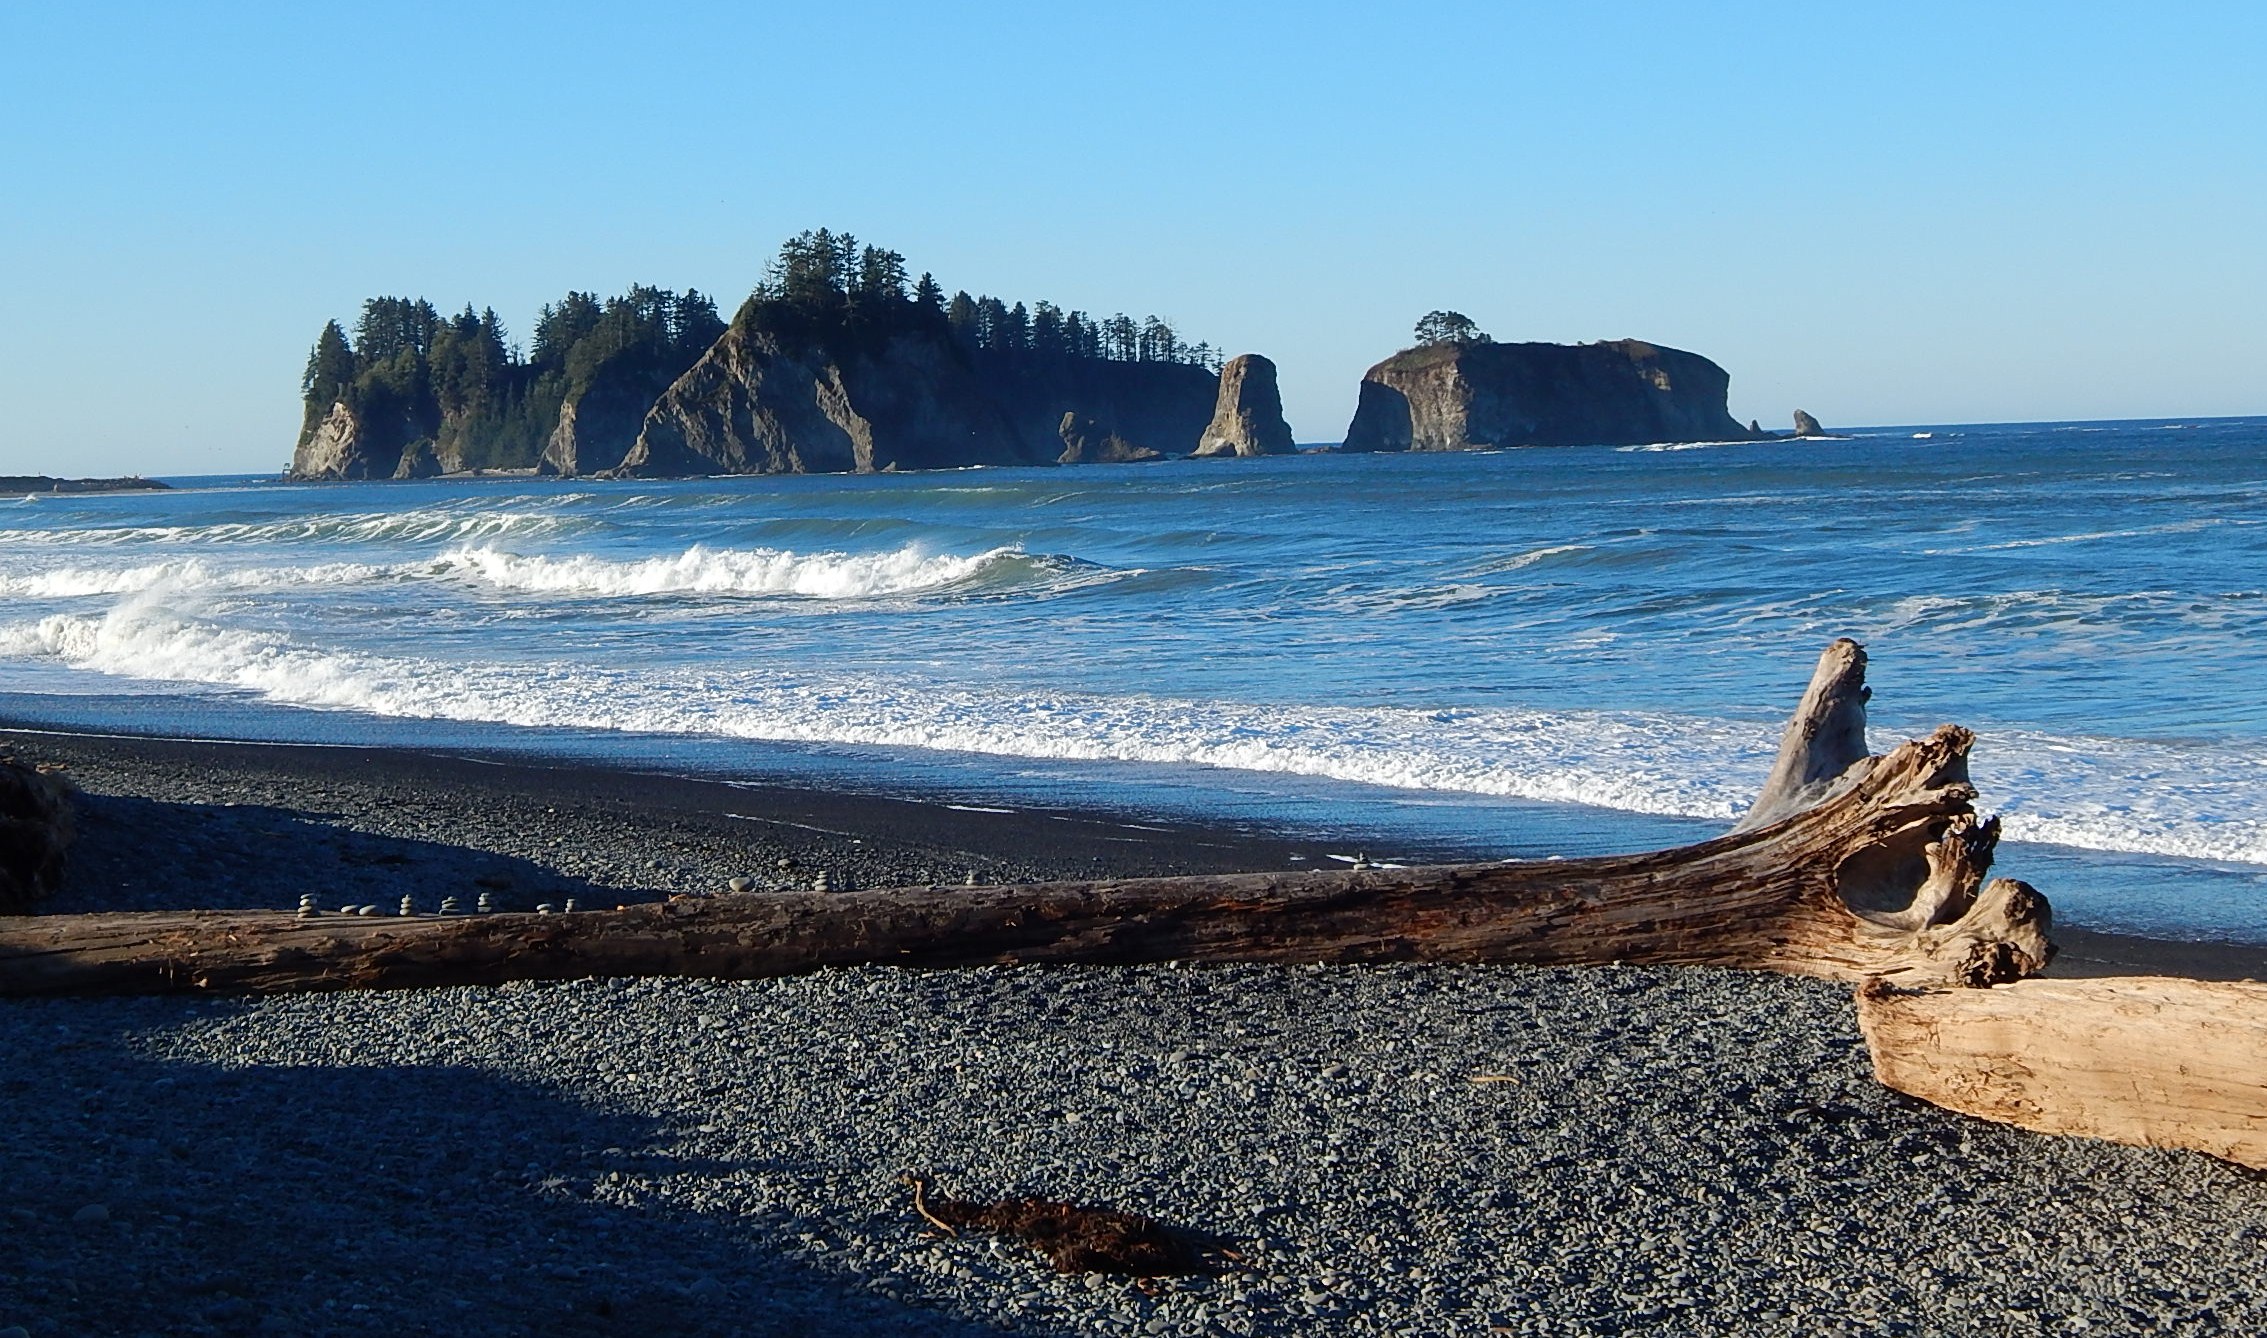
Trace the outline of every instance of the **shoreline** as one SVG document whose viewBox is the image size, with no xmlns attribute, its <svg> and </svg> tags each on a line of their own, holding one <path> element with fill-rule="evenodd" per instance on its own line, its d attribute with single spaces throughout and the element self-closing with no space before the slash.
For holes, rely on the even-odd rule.
<svg viewBox="0 0 2267 1338">
<path fill-rule="evenodd" d="M 388 908 L 404 894 L 423 904 L 487 890 L 504 906 L 575 896 L 597 905 L 724 890 L 735 877 L 766 887 L 807 886 L 820 870 L 861 887 L 1118 877 L 1329 867 L 1335 851 L 1325 842 L 1233 824 L 1204 824 L 1067 808 L 1007 808 L 767 781 L 726 781 L 609 766 L 391 746 L 227 741 L 59 729 L 0 719 L 0 748 L 63 765 L 88 798 L 70 876 L 47 910 L 288 908 L 314 883 L 324 904 L 367 898 Z M 2161 974 L 2211 980 L 2267 979 L 2267 944 L 2159 938 L 2065 923 L 2056 927 L 2054 976 Z M 221 873 L 201 905 L 172 876 L 152 876 L 120 847 L 101 848 L 105 835 L 136 851 L 187 851 L 188 867 Z"/>
</svg>

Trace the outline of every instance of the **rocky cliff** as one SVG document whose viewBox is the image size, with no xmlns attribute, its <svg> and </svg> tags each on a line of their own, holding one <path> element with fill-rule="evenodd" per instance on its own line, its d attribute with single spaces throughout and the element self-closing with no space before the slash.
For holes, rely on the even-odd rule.
<svg viewBox="0 0 2267 1338">
<path fill-rule="evenodd" d="M 1020 441 L 1028 443 L 1033 456 L 1067 464 L 1125 462 L 1186 455 L 1193 451 L 1214 407 L 1219 379 L 1210 370 L 1194 364 L 1049 357 L 1033 354 L 978 352 L 973 361 L 985 394 L 998 403 Z"/>
<path fill-rule="evenodd" d="M 351 411 L 345 401 L 335 401 L 326 414 L 312 423 L 302 434 L 286 476 L 299 480 L 343 480 L 393 477 L 402 459 L 400 442 L 376 443 L 362 418 Z"/>
<path fill-rule="evenodd" d="M 725 473 L 858 472 L 1040 462 L 980 385 L 966 357 L 943 331 L 903 330 L 869 341 L 830 340 L 784 332 L 741 319 L 653 405 L 633 446 L 612 473 L 640 477 Z"/>
<path fill-rule="evenodd" d="M 635 442 L 608 472 L 639 477 L 718 473 L 853 472 L 1018 464 L 1125 462 L 1188 454 L 1216 406 L 1218 378 L 1203 366 L 966 350 L 943 328 L 915 324 L 859 338 L 839 331 L 795 333 L 758 313 L 745 313 L 692 369 L 670 386 L 646 414 Z M 570 417 L 565 412 L 546 464 L 561 473 L 594 468 L 588 447 L 562 448 Z"/>
<path fill-rule="evenodd" d="M 1446 343 L 1406 350 L 1372 367 L 1365 375 L 1343 450 L 1354 451 L 1458 450 L 1509 447 L 1748 439 L 1755 436 L 1727 413 L 1728 374 L 1701 355 L 1630 340 L 1577 345 L 1534 343 Z"/>
<path fill-rule="evenodd" d="M 1214 415 L 1200 436 L 1194 455 L 1199 457 L 1250 456 L 1294 453 L 1296 449 L 1289 426 L 1283 415 L 1275 364 L 1259 354 L 1245 354 L 1229 360 L 1221 371 Z"/>
</svg>

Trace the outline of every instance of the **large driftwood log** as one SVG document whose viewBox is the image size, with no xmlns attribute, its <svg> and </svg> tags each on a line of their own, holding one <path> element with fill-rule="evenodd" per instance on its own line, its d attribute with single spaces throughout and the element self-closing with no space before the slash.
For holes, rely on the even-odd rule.
<svg viewBox="0 0 2267 1338">
<path fill-rule="evenodd" d="M 2028 886 L 2005 878 L 1983 885 L 1998 828 L 1975 820 L 1965 762 L 1972 735 L 1952 725 L 1861 766 L 1840 755 L 1863 730 L 1863 657 L 1853 642 L 1830 647 L 1795 724 L 1767 795 L 1823 782 L 1832 795 L 1818 805 L 1696 845 L 1649 853 L 1573 860 L 1080 882 L 965 889 L 912 888 L 833 894 L 749 894 L 547 916 L 298 919 L 283 913 L 128 914 L 0 920 L 0 994 L 384 988 L 599 976 L 690 975 L 743 979 L 866 963 L 940 967 L 1007 962 L 1136 963 L 1140 961 L 1686 963 L 1766 969 L 1844 980 L 1977 986 L 2034 974 L 2048 960 L 2046 903 Z"/>
<path fill-rule="evenodd" d="M 1858 1014 L 1879 1080 L 1890 1087 L 1966 1114 L 2044 1132 L 2082 1135 L 2139 1145 L 2189 1148 L 2267 1170 L 2267 985 L 2150 977 L 2114 977 L 2088 980 L 2032 979 L 1987 990 L 1910 991 L 1875 982 L 1859 990 Z"/>
</svg>

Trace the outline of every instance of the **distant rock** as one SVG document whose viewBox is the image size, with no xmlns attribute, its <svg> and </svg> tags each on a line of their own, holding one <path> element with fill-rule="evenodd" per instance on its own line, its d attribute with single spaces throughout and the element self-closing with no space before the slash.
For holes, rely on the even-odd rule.
<svg viewBox="0 0 2267 1338">
<path fill-rule="evenodd" d="M 1404 350 L 1366 372 L 1343 449 L 1350 451 L 1435 451 L 1594 444 L 1619 445 L 1753 438 L 1727 411 L 1729 375 L 1704 356 L 1632 340 L 1575 345 L 1539 343 L 1446 343 Z"/>
<path fill-rule="evenodd" d="M 70 479 L 47 476 L 0 476 L 0 497 L 30 494 L 75 494 L 154 490 L 169 490 L 170 485 L 138 477 Z"/>
<path fill-rule="evenodd" d="M 421 439 L 403 450 L 398 463 L 391 477 L 397 481 L 438 477 L 448 471 L 437 457 L 432 441 Z"/>
<path fill-rule="evenodd" d="M 1018 439 L 1064 464 L 1136 462 L 1190 454 L 1213 412 L 1219 379 L 1208 368 L 1190 363 L 1063 357 L 1020 351 L 975 350 L 969 356 L 983 393 L 1001 408 Z M 1062 431 L 1065 415 L 1076 415 L 1076 433 L 1100 447 L 1073 455 Z"/>
<path fill-rule="evenodd" d="M 1827 435 L 1818 420 L 1806 411 L 1798 409 L 1793 412 L 1794 435 L 1799 438 L 1819 437 Z"/>
<path fill-rule="evenodd" d="M 302 435 L 287 475 L 300 480 L 370 478 L 375 471 L 365 450 L 362 424 L 343 401 L 338 401 Z M 384 468 L 384 476 L 390 477 L 399 460 L 398 450 Z"/>
<path fill-rule="evenodd" d="M 773 329 L 743 315 L 652 407 L 633 446 L 612 474 L 635 477 L 738 473 L 867 472 L 900 469 L 1041 463 L 1017 438 L 946 331 L 902 330 L 868 341 L 834 340 Z"/>
<path fill-rule="evenodd" d="M 1061 464 L 1130 463 L 1153 461 L 1166 458 L 1163 452 L 1131 442 L 1092 416 L 1080 414 L 1074 410 L 1063 413 L 1058 432 L 1064 448 L 1056 461 Z"/>
<path fill-rule="evenodd" d="M 435 424 L 421 422 L 407 409 L 379 410 L 368 416 L 356 413 L 344 400 L 334 401 L 326 414 L 316 418 L 311 411 L 286 476 L 298 481 L 330 481 L 425 477 L 422 464 L 406 458 L 421 447 L 428 458 L 438 460 L 440 473 L 451 467 L 446 455 L 435 451 Z"/>
<path fill-rule="evenodd" d="M 1201 365 L 968 349 L 945 324 L 905 312 L 894 323 L 863 326 L 810 318 L 776 304 L 750 303 L 702 358 L 658 396 L 630 449 L 606 474 L 639 477 L 750 473 L 863 472 L 1003 465 L 1136 462 L 1189 453 L 1215 407 L 1219 378 Z M 563 474 L 592 468 L 586 445 L 563 446 L 572 419 L 564 412 L 545 466 Z"/>
<path fill-rule="evenodd" d="M 1247 354 L 1228 360 L 1221 372 L 1214 416 L 1199 438 L 1195 457 L 1254 456 L 1296 453 L 1291 431 L 1283 415 L 1275 364 L 1263 355 Z"/>
</svg>

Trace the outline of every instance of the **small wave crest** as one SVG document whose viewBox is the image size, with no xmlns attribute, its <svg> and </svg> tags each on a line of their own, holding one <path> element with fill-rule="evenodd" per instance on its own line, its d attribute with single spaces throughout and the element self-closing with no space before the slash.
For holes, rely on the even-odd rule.
<svg viewBox="0 0 2267 1338">
<path fill-rule="evenodd" d="M 194 558 L 111 568 L 63 567 L 15 575 L 0 575 L 0 595 L 31 599 L 64 599 L 136 594 L 169 589 L 195 590 L 204 589 L 248 590 L 311 585 L 343 585 L 386 576 L 388 568 L 352 563 L 335 563 L 293 567 L 225 568 Z"/>
<path fill-rule="evenodd" d="M 1018 548 L 1000 547 L 970 556 L 936 555 L 914 546 L 873 554 L 805 553 L 771 548 L 725 549 L 696 545 L 676 555 L 630 560 L 612 560 L 585 554 L 554 556 L 512 554 L 487 546 L 460 548 L 443 555 L 433 566 L 439 574 L 469 579 L 498 590 L 592 597 L 679 595 L 794 596 L 817 599 L 854 599 L 944 591 L 1019 588 L 1074 572 L 1102 570 L 1074 559 L 1028 555 Z"/>
<path fill-rule="evenodd" d="M 918 748 L 1025 758 L 1130 762 L 1292 774 L 1408 790 L 1453 792 L 1728 821 L 1744 808 L 1769 767 L 1775 726 L 1656 713 L 1486 708 L 1447 710 L 1237 702 L 1149 696 L 1030 692 L 870 677 L 806 677 L 780 666 L 727 670 L 609 668 L 565 663 L 468 663 L 316 648 L 282 634 L 232 627 L 135 598 L 96 618 L 65 614 L 0 626 L 0 657 L 49 660 L 107 675 L 247 692 L 278 704 L 405 717 L 771 741 Z M 2242 749 L 1986 730 L 1978 743 L 1976 771 L 1987 805 L 2004 815 L 2011 840 L 2267 866 L 2267 792 L 2258 783 L 2261 762 Z M 1887 747 L 1897 732 L 1877 729 L 1874 743 Z"/>
<path fill-rule="evenodd" d="M 0 530 L 0 537 L 15 543 L 73 546 L 155 544 L 254 545 L 318 541 L 340 543 L 406 543 L 467 542 L 505 537 L 542 537 L 577 531 L 594 523 L 585 518 L 545 511 L 435 508 L 393 513 L 314 515 L 286 520 L 225 522 L 197 525 L 88 527 L 60 529 Z"/>
</svg>

